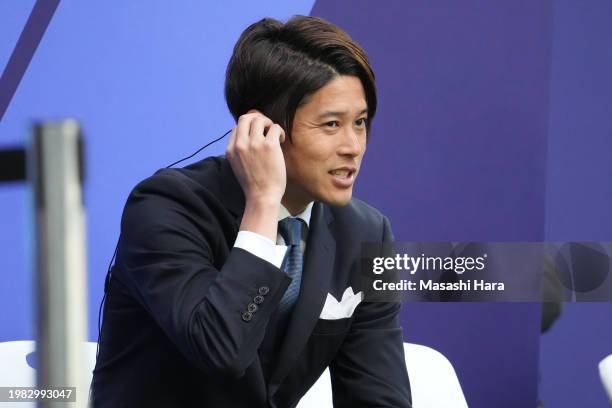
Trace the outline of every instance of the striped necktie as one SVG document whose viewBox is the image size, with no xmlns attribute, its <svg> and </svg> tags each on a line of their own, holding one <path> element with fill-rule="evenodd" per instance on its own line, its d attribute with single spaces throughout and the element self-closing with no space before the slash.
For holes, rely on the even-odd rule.
<svg viewBox="0 0 612 408">
<path fill-rule="evenodd" d="M 284 315 L 290 312 L 299 295 L 302 275 L 303 257 L 301 246 L 301 241 L 302 229 L 304 222 L 299 218 L 285 218 L 279 222 L 278 226 L 279 232 L 284 239 L 288 249 L 280 269 L 286 272 L 292 280 L 279 304 L 279 311 Z"/>
</svg>

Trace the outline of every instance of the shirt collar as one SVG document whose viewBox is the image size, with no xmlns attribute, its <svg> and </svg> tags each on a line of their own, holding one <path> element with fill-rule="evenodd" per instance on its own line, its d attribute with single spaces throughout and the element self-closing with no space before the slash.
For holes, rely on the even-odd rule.
<svg viewBox="0 0 612 408">
<path fill-rule="evenodd" d="M 311 218 L 312 209 L 314 202 L 310 202 L 306 207 L 304 211 L 294 217 L 289 212 L 281 203 L 280 208 L 279 206 L 278 221 L 288 217 L 301 218 L 306 224 L 309 228 L 310 217 Z"/>
</svg>

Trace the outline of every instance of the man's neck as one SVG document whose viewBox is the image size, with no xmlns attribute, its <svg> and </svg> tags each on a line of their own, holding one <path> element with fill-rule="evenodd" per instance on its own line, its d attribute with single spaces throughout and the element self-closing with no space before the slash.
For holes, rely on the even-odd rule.
<svg viewBox="0 0 612 408">
<path fill-rule="evenodd" d="M 309 203 L 309 202 L 290 203 L 288 199 L 287 201 L 284 196 L 281 202 L 281 203 L 293 217 L 301 213 L 305 210 Z"/>
</svg>

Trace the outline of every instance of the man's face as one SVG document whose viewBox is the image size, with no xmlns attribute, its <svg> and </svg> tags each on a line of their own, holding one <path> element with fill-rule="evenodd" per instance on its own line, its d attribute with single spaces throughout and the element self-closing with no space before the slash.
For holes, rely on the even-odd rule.
<svg viewBox="0 0 612 408">
<path fill-rule="evenodd" d="M 291 141 L 286 140 L 282 145 L 287 171 L 287 188 L 282 201 L 286 208 L 293 213 L 301 211 L 309 201 L 319 201 L 332 205 L 340 206 L 348 204 L 352 196 L 352 190 L 366 147 L 367 106 L 363 87 L 360 80 L 353 76 L 339 76 L 310 96 L 306 103 L 297 109 L 294 119 Z"/>
</svg>

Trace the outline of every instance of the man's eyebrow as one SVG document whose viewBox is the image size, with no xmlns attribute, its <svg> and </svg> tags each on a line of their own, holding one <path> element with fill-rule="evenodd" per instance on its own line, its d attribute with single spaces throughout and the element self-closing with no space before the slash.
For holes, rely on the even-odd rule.
<svg viewBox="0 0 612 408">
<path fill-rule="evenodd" d="M 334 116 L 338 116 L 343 117 L 341 116 L 345 116 L 349 113 L 346 111 L 326 111 L 317 116 L 317 119 L 322 119 L 326 117 Z M 364 114 L 368 112 L 368 108 L 366 108 L 361 111 L 358 115 L 360 115 Z"/>
</svg>

